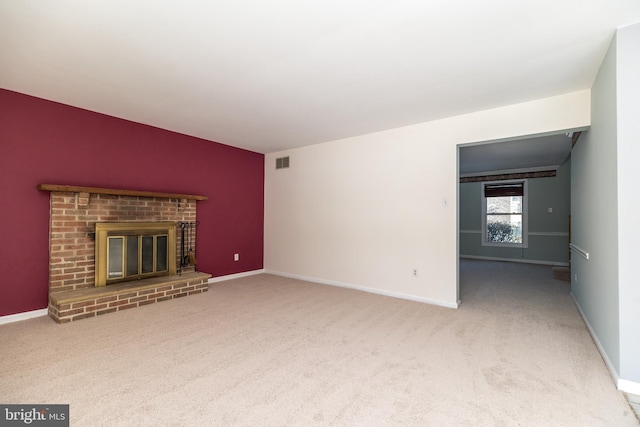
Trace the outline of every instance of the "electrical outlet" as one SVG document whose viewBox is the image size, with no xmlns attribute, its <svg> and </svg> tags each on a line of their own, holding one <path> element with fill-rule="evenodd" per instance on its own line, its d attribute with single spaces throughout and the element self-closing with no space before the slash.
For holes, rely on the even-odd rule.
<svg viewBox="0 0 640 427">
<path fill-rule="evenodd" d="M 413 277 L 417 277 L 418 276 L 418 272 L 416 268 L 412 269 L 412 275 Z"/>
<path fill-rule="evenodd" d="M 237 254 L 234 254 L 234 261 L 239 261 L 239 254 L 235 253 Z"/>
<path fill-rule="evenodd" d="M 578 275 L 576 272 L 574 275 L 574 280 L 577 284 L 578 280 Z"/>
</svg>

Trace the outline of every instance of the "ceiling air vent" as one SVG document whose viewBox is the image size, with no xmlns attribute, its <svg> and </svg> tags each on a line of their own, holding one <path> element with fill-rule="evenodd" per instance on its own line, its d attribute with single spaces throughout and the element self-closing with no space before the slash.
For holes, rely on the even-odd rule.
<svg viewBox="0 0 640 427">
<path fill-rule="evenodd" d="M 286 157 L 276 158 L 276 169 L 290 168 L 289 167 L 289 156 Z"/>
</svg>

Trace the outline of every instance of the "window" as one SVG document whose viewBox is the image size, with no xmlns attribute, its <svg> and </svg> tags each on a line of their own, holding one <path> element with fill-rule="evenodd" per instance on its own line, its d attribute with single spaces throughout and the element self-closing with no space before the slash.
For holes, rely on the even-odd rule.
<svg viewBox="0 0 640 427">
<path fill-rule="evenodd" d="M 488 246 L 519 247 L 527 247 L 527 180 L 522 181 L 510 181 L 486 182 L 482 184 L 483 232 L 483 245 Z"/>
</svg>

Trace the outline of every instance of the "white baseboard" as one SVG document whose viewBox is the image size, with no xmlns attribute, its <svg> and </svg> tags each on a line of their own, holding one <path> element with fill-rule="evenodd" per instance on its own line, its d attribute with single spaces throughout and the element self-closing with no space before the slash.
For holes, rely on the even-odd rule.
<svg viewBox="0 0 640 427">
<path fill-rule="evenodd" d="M 246 272 L 239 273 L 228 275 L 216 277 L 209 278 L 208 281 L 209 284 L 221 282 L 234 279 L 265 273 L 265 269 L 260 269 L 258 270 L 254 270 Z"/>
<path fill-rule="evenodd" d="M 44 308 L 46 309 L 41 309 L 32 311 L 19 313 L 10 315 L 0 316 L 0 324 L 6 324 L 16 322 L 33 318 L 40 317 L 48 315 L 48 308 Z"/>
<path fill-rule="evenodd" d="M 607 354 L 590 324 L 586 316 L 579 303 L 572 292 L 570 294 L 594 342 L 603 359 L 608 370 L 615 384 L 617 385 L 620 379 L 618 373 L 613 365 L 610 360 Z"/>
<path fill-rule="evenodd" d="M 632 381 L 621 379 L 619 379 L 617 385 L 618 390 L 631 394 L 637 395 L 640 396 L 640 383 Z"/>
<path fill-rule="evenodd" d="M 485 260 L 490 261 L 513 262 L 529 264 L 544 265 L 567 267 L 571 264 L 563 262 L 557 262 L 536 260 L 532 260 L 517 258 L 507 258 L 493 257 L 489 257 L 470 255 L 460 255 L 460 258 L 467 259 Z"/>
<path fill-rule="evenodd" d="M 421 297 L 413 295 L 395 292 L 346 283 L 312 277 L 270 270 L 266 270 L 265 273 L 290 278 L 316 283 L 351 289 L 402 299 L 450 308 L 458 308 L 461 302 L 453 303 L 444 301 Z"/>
<path fill-rule="evenodd" d="M 572 292 L 570 294 L 593 340 L 604 361 L 607 368 L 618 390 L 636 395 L 640 395 L 640 383 L 623 379 L 622 380 L 609 358 L 606 352 L 600 342 L 594 330 L 591 326 L 586 316 L 579 303 Z"/>
</svg>

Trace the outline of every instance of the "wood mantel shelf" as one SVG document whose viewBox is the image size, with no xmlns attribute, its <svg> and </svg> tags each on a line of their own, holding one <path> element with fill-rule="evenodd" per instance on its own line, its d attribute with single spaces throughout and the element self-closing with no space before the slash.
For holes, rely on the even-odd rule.
<svg viewBox="0 0 640 427">
<path fill-rule="evenodd" d="M 208 196 L 173 193 L 154 192 L 134 190 L 113 189 L 65 185 L 47 184 L 40 184 L 36 187 L 41 191 L 60 192 L 91 193 L 94 194 L 103 194 L 139 197 L 149 197 L 193 200 L 202 201 L 208 200 Z"/>
</svg>

